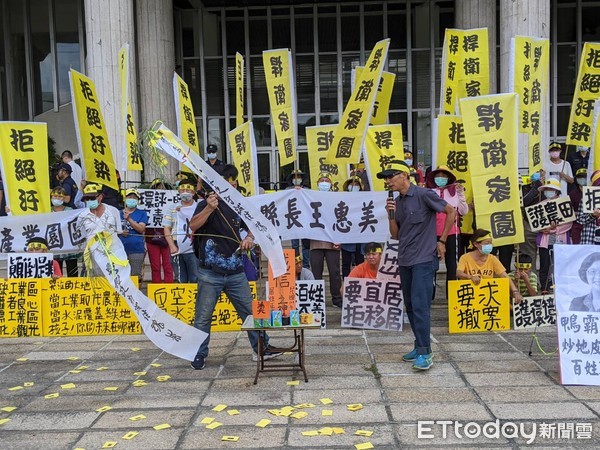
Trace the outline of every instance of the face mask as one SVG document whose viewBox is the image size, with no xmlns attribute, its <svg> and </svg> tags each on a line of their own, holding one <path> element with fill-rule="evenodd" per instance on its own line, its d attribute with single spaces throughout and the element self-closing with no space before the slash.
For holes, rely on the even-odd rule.
<svg viewBox="0 0 600 450">
<path fill-rule="evenodd" d="M 181 182 L 182 181 L 178 180 L 175 182 L 175 187 L 178 187 Z"/>
<path fill-rule="evenodd" d="M 538 172 L 535 173 L 531 175 L 531 180 L 532 182 L 536 182 L 540 180 L 540 173 Z"/>
<path fill-rule="evenodd" d="M 435 177 L 434 180 L 435 184 L 439 187 L 444 187 L 447 185 L 448 181 L 448 179 L 443 177 Z"/>
<path fill-rule="evenodd" d="M 327 182 L 320 182 L 319 181 L 318 186 L 319 191 L 329 191 L 331 187 L 331 183 Z"/>
<path fill-rule="evenodd" d="M 483 244 L 481 248 L 481 252 L 486 255 L 488 255 L 492 252 L 493 248 L 493 245 L 491 244 Z"/>
<path fill-rule="evenodd" d="M 352 186 L 348 186 L 347 190 L 349 191 L 347 192 L 360 192 L 360 186 L 350 185 Z"/>
<path fill-rule="evenodd" d="M 545 190 L 544 193 L 545 197 L 548 198 L 554 198 L 556 195 L 555 191 L 551 190 Z"/>
<path fill-rule="evenodd" d="M 126 199 L 125 204 L 128 208 L 136 208 L 138 204 L 138 201 L 134 199 Z"/>
<path fill-rule="evenodd" d="M 189 193 L 182 193 L 181 192 L 180 197 L 183 202 L 188 202 L 192 200 L 193 196 L 193 194 Z"/>
<path fill-rule="evenodd" d="M 576 180 L 578 185 L 581 186 L 585 186 L 587 183 L 587 179 L 585 178 L 577 178 Z"/>
<path fill-rule="evenodd" d="M 560 156 L 560 151 L 551 151 L 550 153 L 549 151 L 551 158 L 559 158 Z"/>
<path fill-rule="evenodd" d="M 215 153 L 208 153 L 207 155 L 208 159 L 215 159 L 217 158 L 217 154 Z"/>
<path fill-rule="evenodd" d="M 292 184 L 295 186 L 301 186 L 302 184 L 302 179 L 300 178 L 293 178 L 292 180 Z"/>
<path fill-rule="evenodd" d="M 88 200 L 85 202 L 87 207 L 91 210 L 97 209 L 99 205 L 99 202 L 96 198 L 95 200 Z"/>
<path fill-rule="evenodd" d="M 64 202 L 62 199 L 51 199 L 52 205 L 55 206 L 62 206 Z"/>
<path fill-rule="evenodd" d="M 411 159 L 405 159 L 404 161 L 409 167 L 412 166 L 413 162 L 413 160 Z"/>
</svg>

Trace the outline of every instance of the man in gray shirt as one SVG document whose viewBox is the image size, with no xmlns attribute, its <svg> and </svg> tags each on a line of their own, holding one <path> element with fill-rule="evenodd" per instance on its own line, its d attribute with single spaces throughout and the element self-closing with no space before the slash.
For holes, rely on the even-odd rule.
<svg viewBox="0 0 600 450">
<path fill-rule="evenodd" d="M 399 196 L 395 200 L 389 197 L 386 205 L 391 236 L 399 241 L 399 252 L 398 259 L 402 289 L 406 310 L 415 338 L 414 350 L 402 356 L 404 361 L 413 362 L 413 369 L 426 370 L 432 366 L 432 355 L 430 339 L 430 310 L 435 272 L 439 264 L 438 258 L 444 258 L 446 238 L 456 217 L 456 213 L 453 207 L 436 195 L 434 191 L 411 184 L 410 169 L 403 161 L 395 160 L 387 164 L 382 172 L 378 173 L 377 177 L 385 180 L 390 191 L 399 192 Z M 443 231 L 436 244 L 436 213 L 445 213 L 446 217 Z"/>
</svg>

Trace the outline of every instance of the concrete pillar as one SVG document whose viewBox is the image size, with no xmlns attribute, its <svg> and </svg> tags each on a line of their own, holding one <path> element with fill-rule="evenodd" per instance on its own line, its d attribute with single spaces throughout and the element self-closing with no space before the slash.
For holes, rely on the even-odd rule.
<svg viewBox="0 0 600 450">
<path fill-rule="evenodd" d="M 456 0 L 455 5 L 455 27 L 459 29 L 488 28 L 489 45 L 490 53 L 490 94 L 497 93 L 497 85 L 496 36 L 497 32 L 496 7 L 496 0 Z"/>
<path fill-rule="evenodd" d="M 173 15 L 173 5 L 172 0 L 144 0 L 136 2 L 137 36 L 140 106 L 140 118 L 139 122 L 142 129 L 148 129 L 158 120 L 163 121 L 167 127 L 177 132 L 172 79 L 175 68 L 175 53 Z M 173 181 L 179 165 L 172 158 L 168 157 L 170 163 L 165 170 L 164 177 Z M 148 167 L 145 179 L 150 180 L 160 174 Z"/>
<path fill-rule="evenodd" d="M 134 80 L 136 79 L 135 62 L 133 0 L 84 0 L 87 54 L 86 59 L 86 73 L 95 83 L 102 108 L 112 152 L 116 161 L 120 161 L 123 153 L 124 126 L 121 119 L 121 91 L 118 64 L 118 52 L 125 43 L 130 43 L 129 67 L 130 79 L 129 96 L 134 112 L 136 108 L 136 93 Z M 132 179 L 126 174 L 121 174 L 122 179 Z"/>
</svg>

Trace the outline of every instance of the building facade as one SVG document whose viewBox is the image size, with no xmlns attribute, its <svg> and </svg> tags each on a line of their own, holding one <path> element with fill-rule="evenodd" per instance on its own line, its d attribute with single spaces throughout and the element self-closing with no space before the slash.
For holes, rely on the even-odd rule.
<svg viewBox="0 0 600 450">
<path fill-rule="evenodd" d="M 300 169 L 307 169 L 305 127 L 337 123 L 350 94 L 352 69 L 364 63 L 375 42 L 388 36 L 391 40 L 386 69 L 396 75 L 389 116 L 390 123 L 402 123 L 405 142 L 418 162 L 428 166 L 431 160 L 431 127 L 439 106 L 441 48 L 446 27 L 465 28 L 489 27 L 491 53 L 492 90 L 502 92 L 508 85 L 508 51 L 511 36 L 518 34 L 551 38 L 550 139 L 564 142 L 583 41 L 600 41 L 600 1 L 571 0 L 391 0 L 320 2 L 295 1 L 149 0 L 0 0 L 1 21 L 0 46 L 0 120 L 32 120 L 49 122 L 49 134 L 57 143 L 57 150 L 76 149 L 68 75 L 70 66 L 94 78 L 102 100 L 113 149 L 121 132 L 118 123 L 120 96 L 116 63 L 118 48 L 127 41 L 131 44 L 132 101 L 138 125 L 143 130 L 159 119 L 176 129 L 171 78 L 176 70 L 189 85 L 202 149 L 209 143 L 218 145 L 221 158 L 229 160 L 226 135 L 235 125 L 235 53 L 244 54 L 246 69 L 246 114 L 253 122 L 259 154 L 259 175 L 264 187 L 274 187 L 293 167 L 279 169 L 274 128 L 271 124 L 261 51 L 276 48 L 291 48 L 296 72 L 298 136 Z"/>
</svg>

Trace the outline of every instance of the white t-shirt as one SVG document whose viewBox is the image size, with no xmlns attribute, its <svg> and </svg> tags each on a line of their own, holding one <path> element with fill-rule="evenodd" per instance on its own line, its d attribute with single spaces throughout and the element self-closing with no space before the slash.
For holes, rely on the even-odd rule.
<svg viewBox="0 0 600 450">
<path fill-rule="evenodd" d="M 560 173 L 561 171 L 570 177 L 573 177 L 572 169 L 570 163 L 566 161 L 562 160 L 558 163 L 554 163 L 549 160 L 544 166 L 545 176 L 546 180 L 549 178 L 554 178 L 560 181 L 561 185 L 561 196 L 567 196 L 567 187 L 568 185 L 566 180 L 560 178 Z"/>
<path fill-rule="evenodd" d="M 103 214 L 99 217 L 88 208 L 84 209 L 78 217 L 77 227 L 85 237 L 87 239 L 89 239 L 99 232 L 103 231 L 107 231 L 111 234 L 115 233 L 120 234 L 123 232 L 119 210 L 107 204 L 103 204 L 104 208 Z"/>
<path fill-rule="evenodd" d="M 71 166 L 72 170 L 71 177 L 74 181 L 76 184 L 78 190 L 82 189 L 81 188 L 82 174 L 82 169 L 77 163 L 72 160 L 68 164 Z"/>
</svg>

